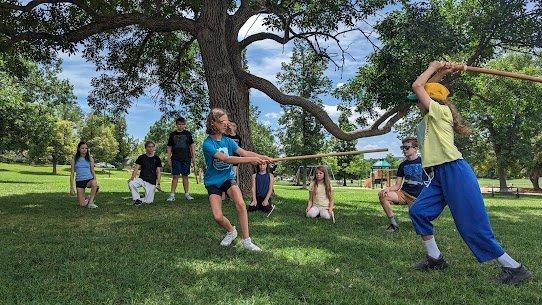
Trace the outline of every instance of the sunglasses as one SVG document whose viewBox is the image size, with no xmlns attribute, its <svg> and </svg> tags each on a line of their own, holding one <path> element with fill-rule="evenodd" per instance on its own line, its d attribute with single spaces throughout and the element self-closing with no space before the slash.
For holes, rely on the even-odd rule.
<svg viewBox="0 0 542 305">
<path fill-rule="evenodd" d="M 404 145 L 399 147 L 403 150 L 407 150 L 414 147 L 415 146 L 412 146 Z"/>
</svg>

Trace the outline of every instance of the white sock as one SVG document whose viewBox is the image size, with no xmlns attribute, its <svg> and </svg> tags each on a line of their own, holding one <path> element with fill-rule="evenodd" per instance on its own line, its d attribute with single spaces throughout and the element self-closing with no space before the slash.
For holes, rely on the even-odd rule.
<svg viewBox="0 0 542 305">
<path fill-rule="evenodd" d="M 429 256 L 435 259 L 437 259 L 439 258 L 441 254 L 440 250 L 439 250 L 434 237 L 426 241 L 424 239 L 423 243 Z"/>
<path fill-rule="evenodd" d="M 521 265 L 506 253 L 504 253 L 504 254 L 497 258 L 498 262 L 504 267 L 513 268 L 517 268 L 521 266 Z"/>
</svg>

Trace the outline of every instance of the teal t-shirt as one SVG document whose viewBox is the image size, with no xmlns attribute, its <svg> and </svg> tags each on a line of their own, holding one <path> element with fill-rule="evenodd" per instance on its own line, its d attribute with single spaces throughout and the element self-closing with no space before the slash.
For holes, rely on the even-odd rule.
<svg viewBox="0 0 542 305">
<path fill-rule="evenodd" d="M 216 140 L 209 135 L 204 141 L 202 147 L 205 161 L 207 169 L 204 176 L 204 184 L 206 187 L 211 186 L 215 186 L 219 187 L 227 181 L 235 179 L 235 173 L 232 164 L 226 163 L 214 158 L 214 155 L 219 151 L 223 153 L 227 156 L 233 156 L 239 147 L 230 137 L 222 136 L 220 140 Z"/>
</svg>

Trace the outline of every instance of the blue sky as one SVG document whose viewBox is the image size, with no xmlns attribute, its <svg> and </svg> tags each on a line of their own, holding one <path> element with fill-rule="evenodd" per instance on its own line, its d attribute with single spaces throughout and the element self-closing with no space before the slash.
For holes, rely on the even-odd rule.
<svg viewBox="0 0 542 305">
<path fill-rule="evenodd" d="M 291 54 L 292 44 L 284 46 L 270 40 L 255 43 L 248 47 L 247 52 L 248 65 L 251 72 L 267 79 L 276 84 L 276 75 L 280 70 L 282 62 L 288 62 Z M 342 71 L 331 65 L 325 73 L 332 81 L 334 86 L 340 85 L 355 76 L 358 67 L 364 63 L 368 55 L 373 52 L 373 47 L 360 32 L 353 32 L 345 35 L 341 39 L 343 47 L 347 47 L 349 53 L 354 58 L 346 57 Z M 85 112 L 91 111 L 86 100 L 91 88 L 91 78 L 99 75 L 92 63 L 87 63 L 79 53 L 70 56 L 66 54 L 61 55 L 63 60 L 61 78 L 67 79 L 74 85 L 74 92 L 79 103 Z M 138 139 L 143 139 L 151 126 L 161 115 L 152 101 L 147 98 L 141 98 L 135 102 L 129 110 L 126 117 L 129 134 Z M 251 93 L 251 102 L 261 110 L 260 122 L 268 125 L 274 129 L 278 128 L 277 122 L 282 110 L 278 104 L 262 93 L 253 89 Z M 390 152 L 396 156 L 401 156 L 400 143 L 395 132 L 380 136 L 360 139 L 357 145 L 358 149 L 383 148 L 388 148 Z M 239 40 L 252 33 L 266 30 L 261 22 L 263 18 L 261 16 L 250 19 L 241 30 L 239 34 Z M 333 120 L 337 121 L 338 113 L 336 107 L 340 101 L 328 96 L 323 96 L 324 108 Z M 382 156 L 375 154 L 366 157 L 377 157 Z M 350 120 L 355 120 L 355 114 Z M 329 46 L 333 52 L 333 45 Z M 375 42 L 378 37 L 373 37 Z"/>
</svg>

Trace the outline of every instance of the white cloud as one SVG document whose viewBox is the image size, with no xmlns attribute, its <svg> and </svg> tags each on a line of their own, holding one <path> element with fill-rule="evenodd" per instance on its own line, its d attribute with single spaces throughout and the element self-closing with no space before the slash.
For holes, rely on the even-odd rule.
<svg viewBox="0 0 542 305">
<path fill-rule="evenodd" d="M 284 62 L 288 62 L 291 56 L 291 52 L 287 52 L 289 53 L 284 53 L 273 56 L 261 56 L 262 54 L 259 54 L 261 57 L 255 58 L 253 60 L 249 60 L 248 66 L 251 73 L 255 75 L 266 79 L 272 82 L 274 84 L 278 86 L 276 76 L 281 70 L 282 64 Z"/>
<path fill-rule="evenodd" d="M 346 84 L 344 82 L 340 82 L 336 84 L 336 88 L 340 88 Z"/>
<path fill-rule="evenodd" d="M 333 121 L 338 122 L 338 119 L 340 115 L 340 111 L 337 109 L 337 105 L 328 105 L 324 104 L 323 107 Z M 355 111 L 355 107 L 350 107 L 352 114 L 348 119 L 349 123 L 356 124 L 356 119 L 360 117 L 361 115 Z"/>
<path fill-rule="evenodd" d="M 264 117 L 273 119 L 277 119 L 281 117 L 284 113 L 285 112 L 281 111 L 279 112 L 270 112 L 265 114 Z"/>
</svg>

